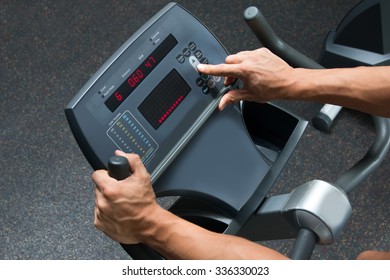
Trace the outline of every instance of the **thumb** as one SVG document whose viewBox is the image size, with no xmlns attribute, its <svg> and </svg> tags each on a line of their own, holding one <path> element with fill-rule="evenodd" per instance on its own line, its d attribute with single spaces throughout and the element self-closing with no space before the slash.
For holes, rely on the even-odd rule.
<svg viewBox="0 0 390 280">
<path fill-rule="evenodd" d="M 146 170 L 146 169 L 141 159 L 138 154 L 130 153 L 126 153 L 120 150 L 116 150 L 114 155 L 126 157 L 128 161 L 130 166 L 130 171 L 131 173 L 135 173 L 137 170 L 140 171 Z"/>
</svg>

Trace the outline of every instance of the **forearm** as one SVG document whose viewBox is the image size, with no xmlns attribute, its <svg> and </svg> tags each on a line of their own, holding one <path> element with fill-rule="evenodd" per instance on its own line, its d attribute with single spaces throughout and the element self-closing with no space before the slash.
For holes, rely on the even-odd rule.
<svg viewBox="0 0 390 280">
<path fill-rule="evenodd" d="M 226 64 L 212 65 L 198 65 L 198 70 L 205 74 L 228 77 L 226 83 L 231 82 L 236 78 L 242 80 L 244 85 L 242 89 L 230 91 L 223 96 L 219 105 L 220 110 L 230 104 L 243 100 L 262 103 L 267 101 L 285 99 L 307 101 L 312 101 L 335 104 L 380 116 L 390 117 L 390 66 L 363 67 L 315 70 L 311 69 L 293 68 L 284 61 L 265 48 L 256 50 L 243 52 L 226 57 Z"/>
<path fill-rule="evenodd" d="M 294 69 L 294 74 L 292 78 L 296 81 L 290 90 L 287 99 L 313 101 L 325 103 L 335 104 L 365 112 L 386 117 L 390 117 L 390 67 L 357 67 L 355 68 L 331 69 L 316 70 L 300 69 Z"/>
<path fill-rule="evenodd" d="M 259 259 L 288 259 L 285 256 L 275 251 L 239 237 L 222 234 L 214 233 L 182 219 L 165 210 L 160 208 L 154 216 L 149 218 L 144 222 L 149 223 L 148 230 L 141 233 L 141 239 L 143 243 L 149 246 L 158 252 L 167 259 Z"/>
</svg>

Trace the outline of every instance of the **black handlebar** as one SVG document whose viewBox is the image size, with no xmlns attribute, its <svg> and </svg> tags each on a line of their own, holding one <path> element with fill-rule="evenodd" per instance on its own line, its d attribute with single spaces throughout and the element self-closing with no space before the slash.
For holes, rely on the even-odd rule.
<svg viewBox="0 0 390 280">
<path fill-rule="evenodd" d="M 317 235 L 311 230 L 305 228 L 301 228 L 298 234 L 292 250 L 290 254 L 290 258 L 294 260 L 308 260 L 310 259 L 315 246 L 317 242 Z"/>
<path fill-rule="evenodd" d="M 257 7 L 251 6 L 244 11 L 244 18 L 246 22 L 263 46 L 269 49 L 274 53 L 282 58 L 293 67 L 298 67 L 314 69 L 323 69 L 322 66 L 298 51 L 290 46 L 277 36 L 273 29 L 260 11 Z"/>
<path fill-rule="evenodd" d="M 352 167 L 348 170 L 336 180 L 334 184 L 343 189 L 347 194 L 353 190 L 375 170 L 382 162 L 387 154 L 390 147 L 390 119 L 374 116 L 373 115 L 373 120 L 376 133 L 376 136 L 372 145 L 363 158 Z"/>
</svg>

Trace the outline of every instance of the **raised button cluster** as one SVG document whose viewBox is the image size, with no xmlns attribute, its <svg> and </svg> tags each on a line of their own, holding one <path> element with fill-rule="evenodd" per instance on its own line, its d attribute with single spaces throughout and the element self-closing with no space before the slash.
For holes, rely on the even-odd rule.
<svg viewBox="0 0 390 280">
<path fill-rule="evenodd" d="M 197 64 L 208 64 L 209 60 L 203 56 L 203 52 L 197 48 L 196 42 L 191 42 L 186 46 L 184 47 L 182 52 L 176 56 L 176 60 L 181 64 L 186 63 L 187 59 L 191 66 L 197 71 Z M 217 82 L 221 81 L 221 77 L 216 77 L 203 74 L 200 74 L 200 77 L 196 79 L 196 85 L 202 88 L 202 92 L 205 94 L 209 93 L 211 89 L 215 88 Z"/>
</svg>

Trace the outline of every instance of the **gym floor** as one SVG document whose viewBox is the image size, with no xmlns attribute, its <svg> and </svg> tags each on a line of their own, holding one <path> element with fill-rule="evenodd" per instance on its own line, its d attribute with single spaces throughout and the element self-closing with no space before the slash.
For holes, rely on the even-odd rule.
<svg viewBox="0 0 390 280">
<path fill-rule="evenodd" d="M 94 186 L 90 178 L 92 171 L 73 138 L 64 115 L 65 106 L 89 78 L 114 51 L 148 19 L 164 6 L 169 1 L 143 0 L 81 1 L 69 0 L 47 1 L 21 1 L 0 1 L 0 83 L 2 91 L 0 118 L 0 151 L 1 155 L 0 196 L 0 259 L 128 259 L 129 257 L 118 244 L 96 230 L 93 224 Z M 211 29 L 231 53 L 256 48 L 260 46 L 242 18 L 242 13 L 246 7 L 254 5 L 260 8 L 281 38 L 311 58 L 318 59 L 323 40 L 330 29 L 335 28 L 345 15 L 358 1 L 354 0 L 296 0 L 208 1 L 187 0 L 178 2 L 191 11 Z M 310 125 L 271 193 L 284 193 L 312 179 L 322 179 L 330 182 L 363 156 L 372 142 L 374 134 L 370 116 L 344 108 L 331 131 L 327 133 L 318 131 Z M 360 251 L 369 249 L 390 250 L 389 207 L 390 203 L 389 186 L 390 155 L 380 167 L 349 197 L 354 211 L 346 227 L 334 244 L 327 246 L 316 246 L 312 259 L 354 259 Z M 301 102 L 276 102 L 281 106 L 309 120 L 319 111 L 321 104 Z M 292 241 L 271 241 L 263 243 L 287 254 Z"/>
</svg>

